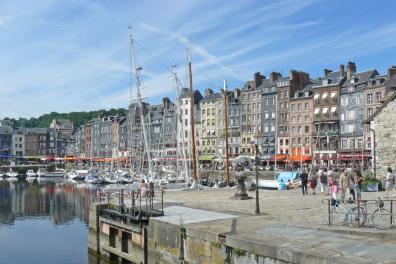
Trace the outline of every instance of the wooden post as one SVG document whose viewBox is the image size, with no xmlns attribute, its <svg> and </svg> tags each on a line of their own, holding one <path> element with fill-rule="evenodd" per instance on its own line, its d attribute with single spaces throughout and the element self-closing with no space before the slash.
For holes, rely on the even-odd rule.
<svg viewBox="0 0 396 264">
<path fill-rule="evenodd" d="M 228 114 L 227 110 L 228 98 L 226 80 L 224 80 L 224 87 L 223 91 L 224 99 L 224 128 L 225 138 L 224 136 L 225 141 L 225 145 L 226 165 L 226 172 L 227 182 L 227 186 L 230 187 L 230 179 L 229 160 L 229 155 L 228 136 Z"/>
</svg>

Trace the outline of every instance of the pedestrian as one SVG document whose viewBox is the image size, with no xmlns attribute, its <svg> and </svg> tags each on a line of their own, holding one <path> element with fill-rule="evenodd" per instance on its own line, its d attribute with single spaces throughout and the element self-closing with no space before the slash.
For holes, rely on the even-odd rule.
<svg viewBox="0 0 396 264">
<path fill-rule="evenodd" d="M 341 201 L 344 202 L 345 200 L 345 196 L 346 192 L 350 190 L 350 181 L 348 177 L 347 178 L 347 173 L 345 169 L 342 173 L 341 171 L 340 179 L 341 197 Z"/>
<path fill-rule="evenodd" d="M 306 169 L 303 169 L 301 174 L 300 175 L 301 182 L 302 188 L 302 193 L 303 195 L 308 194 L 307 186 L 308 182 L 308 175 L 305 170 Z"/>
<path fill-rule="evenodd" d="M 150 197 L 154 197 L 154 185 L 153 181 L 150 181 L 148 186 L 149 192 Z"/>
<path fill-rule="evenodd" d="M 309 176 L 309 187 L 312 191 L 313 196 L 314 195 L 316 194 L 315 189 L 316 191 L 317 182 L 317 178 L 315 174 L 311 172 Z"/>
<path fill-rule="evenodd" d="M 327 183 L 328 186 L 331 186 L 333 183 L 333 172 L 331 167 L 327 170 L 326 168 Z"/>
<path fill-rule="evenodd" d="M 386 193 L 385 198 L 388 198 L 391 191 L 392 192 L 394 188 L 394 185 L 395 177 L 391 168 L 389 167 L 387 168 L 386 181 L 385 187 Z"/>
<path fill-rule="evenodd" d="M 336 180 L 335 179 L 331 185 L 330 190 L 331 195 L 333 199 L 337 200 L 337 196 L 339 189 L 339 188 L 338 184 Z"/>
<path fill-rule="evenodd" d="M 357 201 L 361 201 L 361 190 L 362 186 L 363 178 L 360 171 L 358 170 L 355 171 L 354 182 L 354 189 Z"/>
<path fill-rule="evenodd" d="M 279 186 L 278 190 L 286 190 L 286 185 L 283 180 L 282 178 L 280 184 L 279 182 Z"/>
<path fill-rule="evenodd" d="M 148 189 L 147 183 L 146 185 L 144 178 L 143 180 L 142 178 L 140 185 L 139 184 L 139 188 L 141 195 L 142 196 L 143 196 L 147 195 Z"/>
<path fill-rule="evenodd" d="M 326 171 L 327 172 L 326 168 L 322 170 L 319 170 L 318 175 L 319 176 L 318 179 L 320 182 L 320 188 L 322 195 L 325 195 L 325 192 L 327 192 L 327 175 Z"/>
</svg>

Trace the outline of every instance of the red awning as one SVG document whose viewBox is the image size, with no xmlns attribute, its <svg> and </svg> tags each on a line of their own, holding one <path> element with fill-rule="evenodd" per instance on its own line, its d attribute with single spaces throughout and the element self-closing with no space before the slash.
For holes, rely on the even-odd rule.
<svg viewBox="0 0 396 264">
<path fill-rule="evenodd" d="M 311 156 L 309 155 L 302 155 L 302 158 L 301 155 L 296 155 L 294 156 L 289 156 L 288 159 L 290 161 L 296 162 L 300 162 L 302 161 L 304 162 L 309 161 L 311 160 Z"/>
<path fill-rule="evenodd" d="M 287 155 L 283 154 L 277 154 L 274 158 L 275 160 L 275 157 L 277 161 L 282 161 L 287 159 Z"/>
</svg>

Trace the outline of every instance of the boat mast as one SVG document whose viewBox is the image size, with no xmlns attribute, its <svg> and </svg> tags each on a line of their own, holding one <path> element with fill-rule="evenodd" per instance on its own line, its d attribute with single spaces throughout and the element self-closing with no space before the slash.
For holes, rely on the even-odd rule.
<svg viewBox="0 0 396 264">
<path fill-rule="evenodd" d="M 137 64 L 136 56 L 133 37 L 132 36 L 131 28 L 129 26 L 130 32 L 130 44 L 131 52 L 133 60 L 135 75 L 135 79 L 137 90 L 137 99 L 140 109 L 141 123 L 142 131 L 144 139 L 144 143 L 146 151 L 148 163 L 149 174 L 153 173 L 152 172 L 151 156 L 150 152 L 150 148 L 146 131 L 146 128 L 144 114 L 144 109 L 143 100 L 141 94 L 141 83 L 140 72 L 142 69 L 142 67 L 138 67 Z"/>
<path fill-rule="evenodd" d="M 185 174 L 184 177 L 186 178 L 186 182 L 189 182 L 188 171 L 184 142 L 185 142 L 184 131 L 184 127 L 183 121 L 181 117 L 181 106 L 179 90 L 178 81 L 176 70 L 176 64 L 173 64 L 172 67 L 173 72 L 175 81 L 176 95 L 177 104 L 176 113 L 176 125 L 177 137 L 178 139 L 181 131 L 182 147 L 182 153 L 181 157 L 183 158 L 184 170 Z M 178 156 L 177 154 L 176 160 L 177 170 L 177 174 L 179 170 L 179 165 Z M 178 150 L 179 146 L 179 142 L 177 140 L 176 151 L 176 155 L 179 151 Z"/>
<path fill-rule="evenodd" d="M 196 156 L 195 135 L 195 128 L 194 107 L 194 102 L 193 89 L 192 84 L 193 86 L 192 77 L 192 72 L 191 55 L 190 38 L 188 41 L 188 67 L 189 71 L 190 97 L 190 121 L 191 125 L 192 143 L 192 151 L 193 171 L 193 183 L 191 187 L 192 188 L 196 188 L 197 186 L 197 171 Z"/>
<path fill-rule="evenodd" d="M 229 155 L 228 136 L 228 111 L 227 109 L 228 99 L 227 82 L 225 78 L 224 81 L 224 87 L 223 91 L 224 99 L 224 121 L 225 145 L 226 165 L 226 172 L 227 186 L 230 187 L 230 180 L 229 161 Z"/>
</svg>

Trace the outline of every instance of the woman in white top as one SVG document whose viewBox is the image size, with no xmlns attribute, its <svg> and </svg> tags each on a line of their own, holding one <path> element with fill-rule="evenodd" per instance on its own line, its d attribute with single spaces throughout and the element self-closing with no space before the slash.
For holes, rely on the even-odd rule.
<svg viewBox="0 0 396 264">
<path fill-rule="evenodd" d="M 386 194 L 385 198 L 388 198 L 389 196 L 389 191 L 393 191 L 394 187 L 394 178 L 395 178 L 392 170 L 389 166 L 387 169 L 386 182 L 385 186 Z"/>
</svg>

